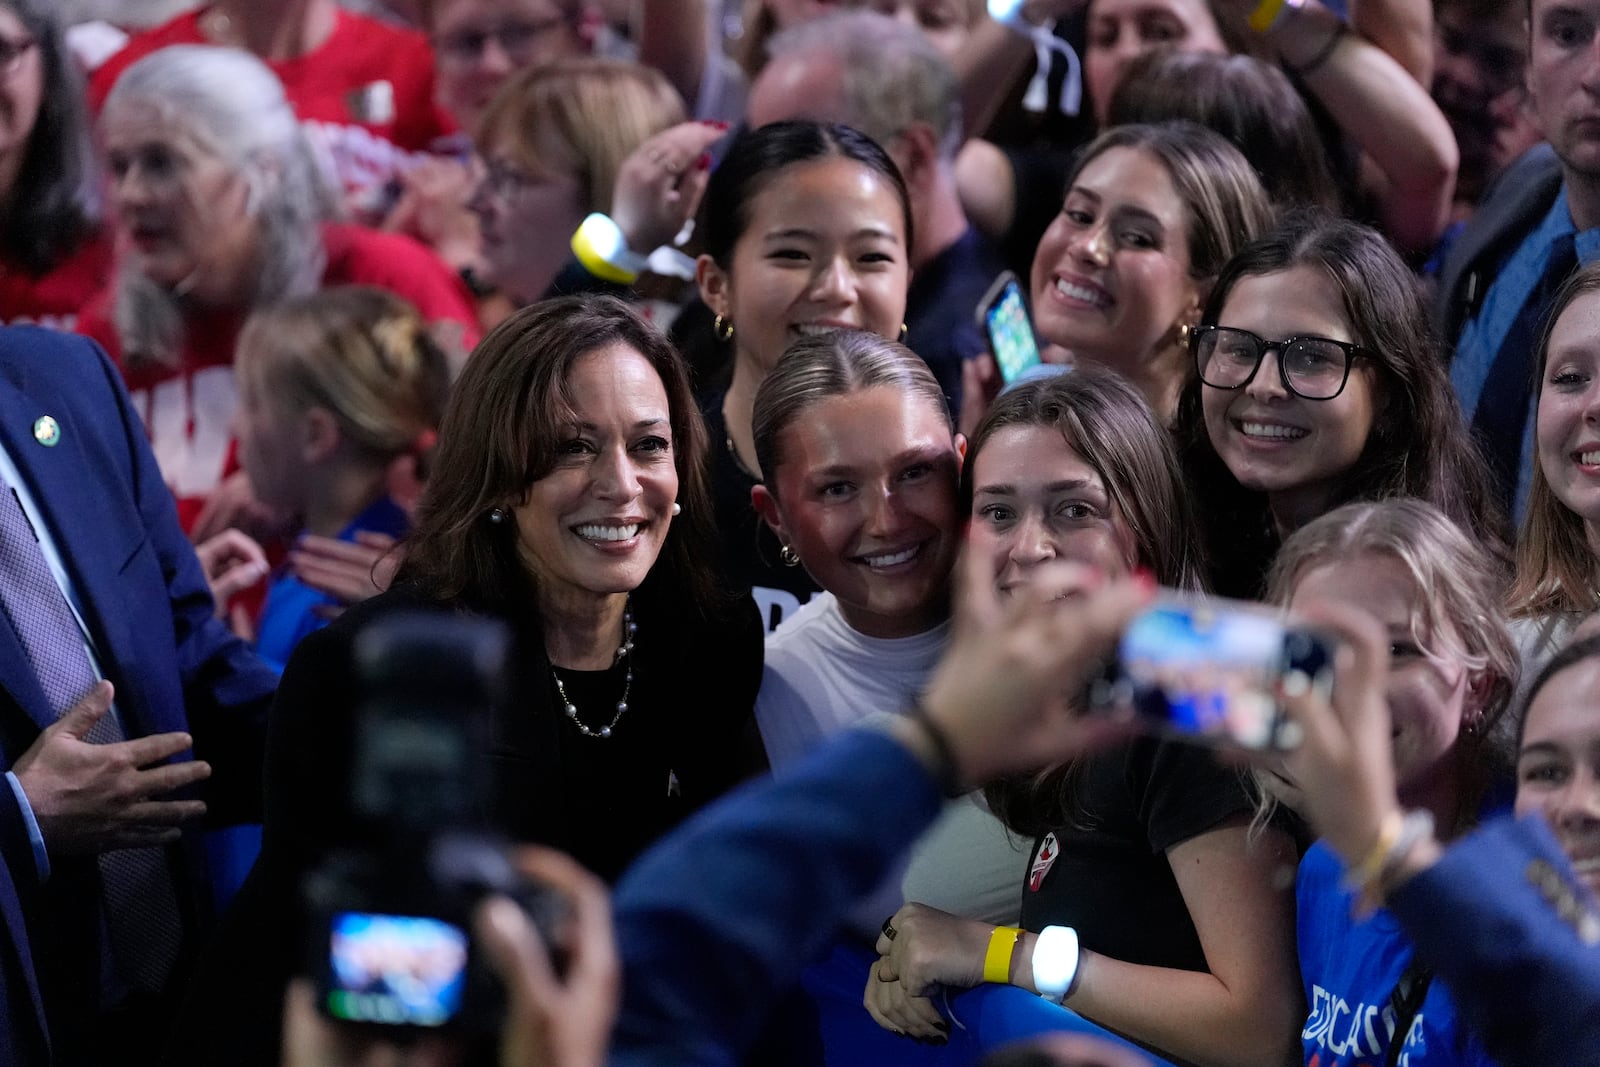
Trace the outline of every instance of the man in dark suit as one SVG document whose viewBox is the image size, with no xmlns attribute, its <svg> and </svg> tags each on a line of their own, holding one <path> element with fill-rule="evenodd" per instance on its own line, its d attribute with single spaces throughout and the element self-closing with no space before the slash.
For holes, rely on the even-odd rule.
<svg viewBox="0 0 1600 1067">
<path fill-rule="evenodd" d="M 1526 23 L 1528 31 L 1527 100 L 1534 122 L 1549 143 L 1530 150 L 1492 184 L 1471 222 L 1447 255 L 1438 284 L 1434 319 L 1442 337 L 1453 345 L 1452 381 L 1464 412 L 1487 455 L 1506 502 L 1519 516 L 1524 512 L 1535 460 L 1530 427 L 1535 390 L 1532 373 L 1535 345 L 1560 283 L 1579 267 L 1600 260 L 1600 55 L 1593 46 L 1600 29 L 1600 0 L 1529 0 Z"/>
<path fill-rule="evenodd" d="M 8 779 L 0 791 L 0 919 L 9 943 L 0 958 L 6 1039 L 17 1063 L 153 1062 L 208 908 L 198 836 L 182 830 L 204 814 L 216 822 L 259 818 L 264 720 L 276 678 L 217 619 L 202 570 L 178 523 L 173 503 L 115 368 L 98 348 L 82 338 L 29 328 L 0 329 L 0 640 L 0 765 Z"/>
</svg>

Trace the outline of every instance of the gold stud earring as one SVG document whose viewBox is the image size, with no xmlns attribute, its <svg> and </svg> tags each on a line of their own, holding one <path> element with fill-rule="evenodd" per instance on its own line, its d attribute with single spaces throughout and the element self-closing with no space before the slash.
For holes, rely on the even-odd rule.
<svg viewBox="0 0 1600 1067">
<path fill-rule="evenodd" d="M 906 340 L 909 331 L 908 326 L 905 322 L 902 322 L 899 332 L 898 341 L 903 344 Z"/>
</svg>

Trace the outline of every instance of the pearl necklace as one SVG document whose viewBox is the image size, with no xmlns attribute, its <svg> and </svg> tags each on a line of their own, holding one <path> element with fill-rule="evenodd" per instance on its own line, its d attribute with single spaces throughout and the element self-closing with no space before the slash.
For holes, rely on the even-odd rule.
<svg viewBox="0 0 1600 1067">
<path fill-rule="evenodd" d="M 599 739 L 611 738 L 613 729 L 628 710 L 628 699 L 633 678 L 632 659 L 628 658 L 634 647 L 634 637 L 637 628 L 631 615 L 631 600 L 625 605 L 623 621 L 623 642 L 614 655 L 614 662 L 627 658 L 625 681 L 621 699 L 615 704 L 615 713 L 608 724 L 593 730 L 578 718 L 578 708 L 569 700 L 560 676 L 552 664 L 552 677 L 566 716 L 584 736 Z"/>
</svg>

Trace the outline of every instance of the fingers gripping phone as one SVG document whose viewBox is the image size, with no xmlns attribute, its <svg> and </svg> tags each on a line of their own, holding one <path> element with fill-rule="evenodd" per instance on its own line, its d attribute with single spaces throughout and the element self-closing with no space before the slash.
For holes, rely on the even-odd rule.
<svg viewBox="0 0 1600 1067">
<path fill-rule="evenodd" d="M 1285 750 L 1299 745 L 1301 726 L 1287 718 L 1277 698 L 1280 682 L 1297 672 L 1323 693 L 1331 691 L 1334 660 L 1332 643 L 1319 633 L 1287 623 L 1276 611 L 1257 605 L 1170 592 L 1130 623 L 1119 644 L 1116 661 L 1091 689 L 1090 705 L 1101 710 L 1131 711 L 1152 732 L 1195 742 L 1260 750 Z"/>
<path fill-rule="evenodd" d="M 998 276 L 977 309 L 977 319 L 985 332 L 1005 384 L 1009 385 L 1031 368 L 1041 364 L 1040 354 L 1020 284 L 1013 273 L 1007 271 Z"/>
</svg>

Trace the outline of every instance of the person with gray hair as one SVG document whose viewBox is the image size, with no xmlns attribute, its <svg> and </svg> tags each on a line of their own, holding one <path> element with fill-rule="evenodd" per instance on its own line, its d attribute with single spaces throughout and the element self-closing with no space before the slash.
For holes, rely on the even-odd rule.
<svg viewBox="0 0 1600 1067">
<path fill-rule="evenodd" d="M 337 199 L 325 185 L 281 84 L 266 65 L 246 51 L 173 45 L 129 66 L 108 98 L 100 120 L 108 167 L 111 217 L 121 248 L 115 278 L 84 311 L 78 328 L 105 346 L 119 365 L 143 415 L 163 473 L 197 539 L 218 531 L 247 510 L 249 487 L 238 477 L 223 482 L 237 400 L 232 365 L 237 330 L 252 310 L 336 284 L 370 284 L 410 299 L 426 320 L 449 322 L 458 349 L 476 342 L 476 313 L 461 281 L 427 250 L 410 239 L 333 221 Z M 202 505 L 225 484 L 208 517 L 196 524 Z"/>
<path fill-rule="evenodd" d="M 168 47 L 201 44 L 243 49 L 260 58 L 283 80 L 289 102 L 328 169 L 355 204 L 377 216 L 385 210 L 389 183 L 414 166 L 455 129 L 455 124 L 435 101 L 435 61 L 428 39 L 416 29 L 402 28 L 342 7 L 336 0 L 304 0 L 264 3 L 253 0 L 210 0 L 131 37 L 125 46 L 94 69 L 90 85 L 90 104 L 99 111 L 124 71 L 146 56 Z"/>
<path fill-rule="evenodd" d="M 961 409 L 963 361 L 980 356 L 988 346 L 975 323 L 974 309 L 1004 266 L 997 251 L 971 226 L 959 200 L 953 163 L 962 139 L 960 86 L 951 64 L 921 30 L 882 14 L 845 10 L 778 33 L 769 44 L 771 58 L 751 88 L 747 118 L 754 127 L 794 117 L 854 125 L 878 142 L 898 165 L 909 189 L 915 239 L 909 255 L 914 275 L 907 298 L 905 344 L 929 363 L 956 412 Z"/>
</svg>

